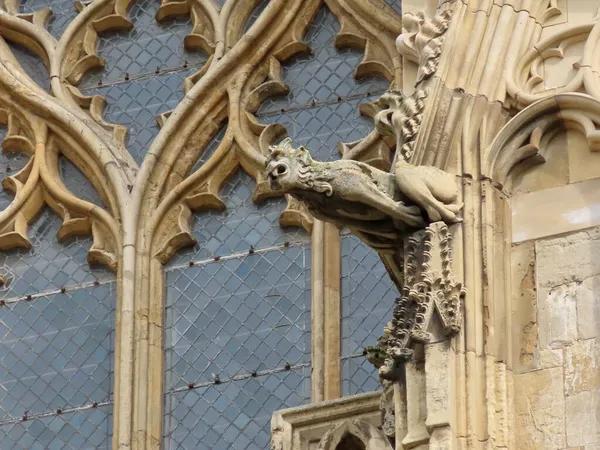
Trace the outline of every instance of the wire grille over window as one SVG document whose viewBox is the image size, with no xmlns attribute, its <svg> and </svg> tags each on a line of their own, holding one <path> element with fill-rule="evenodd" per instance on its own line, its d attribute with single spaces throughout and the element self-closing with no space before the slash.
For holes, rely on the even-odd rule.
<svg viewBox="0 0 600 450">
<path fill-rule="evenodd" d="M 377 253 L 364 244 L 356 236 L 348 235 L 342 238 L 341 251 L 342 255 L 342 395 L 352 395 L 376 390 L 380 388 L 377 371 L 362 353 L 366 346 L 375 345 L 378 335 L 391 319 L 391 313 L 398 293 Z"/>
<path fill-rule="evenodd" d="M 71 239 L 61 244 L 56 242 L 56 233 L 62 221 L 47 209 L 30 228 L 29 235 L 33 245 L 32 250 L 17 250 L 0 254 L 0 270 L 8 280 L 8 284 L 0 292 L 0 439 L 2 449 L 97 448 L 109 448 L 111 431 L 116 290 L 113 274 L 102 269 L 90 269 L 85 259 L 91 243 L 89 239 Z"/>
<path fill-rule="evenodd" d="M 199 244 L 176 258 L 168 268 L 167 277 L 164 448 L 201 449 L 262 449 L 268 447 L 270 416 L 275 410 L 304 403 L 310 400 L 310 254 L 308 236 L 303 232 L 282 230 L 276 222 L 284 206 L 283 200 L 274 200 L 258 206 L 251 202 L 255 182 L 241 170 L 231 178 L 224 189 L 223 197 L 228 208 L 226 212 L 216 214 L 208 212 L 199 215 L 193 228 Z"/>
<path fill-rule="evenodd" d="M 262 123 L 278 123 L 285 126 L 295 145 L 305 145 L 316 160 L 335 160 L 341 157 L 335 145 L 339 142 L 350 142 L 366 136 L 373 128 L 372 120 L 361 117 L 358 107 L 359 104 L 373 101 L 389 87 L 389 81 L 382 77 L 368 77 L 358 80 L 354 78 L 354 71 L 363 58 L 363 52 L 355 49 L 334 49 L 334 40 L 340 28 L 335 15 L 324 5 L 318 12 L 311 25 L 304 40 L 311 46 L 311 54 L 298 56 L 282 64 L 282 79 L 290 88 L 290 94 L 266 100 L 256 115 Z"/>
</svg>

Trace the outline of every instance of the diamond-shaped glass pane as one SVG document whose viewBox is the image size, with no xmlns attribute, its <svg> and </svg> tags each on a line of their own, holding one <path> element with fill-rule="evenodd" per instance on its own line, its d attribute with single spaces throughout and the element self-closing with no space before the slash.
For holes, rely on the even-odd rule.
<svg viewBox="0 0 600 450">
<path fill-rule="evenodd" d="M 366 386 L 377 386 L 363 379 L 365 373 L 370 373 L 373 380 L 377 381 L 377 373 L 374 367 L 366 361 L 365 357 L 358 357 L 366 346 L 375 345 L 377 337 L 383 333 L 383 328 L 391 319 L 391 312 L 398 293 L 377 253 L 364 244 L 353 235 L 343 236 L 341 245 L 342 259 L 342 277 L 341 281 L 342 297 L 342 337 L 343 385 L 345 395 L 363 392 Z"/>
<path fill-rule="evenodd" d="M 25 414 L 32 415 L 93 402 L 109 401 L 112 387 L 112 369 L 115 291 L 113 283 L 102 285 L 51 295 L 46 295 L 27 301 L 10 302 L 1 307 L 0 326 L 0 420 L 10 417 L 21 417 Z"/>
<path fill-rule="evenodd" d="M 263 450 L 269 448 L 270 438 L 270 420 L 273 412 L 280 409 L 300 405 L 309 401 L 310 395 L 310 368 L 303 368 L 262 376 L 189 390 L 170 393 L 165 395 L 164 442 L 164 450 Z"/>
<path fill-rule="evenodd" d="M 56 37 L 60 37 L 66 28 L 77 15 L 77 10 L 75 9 L 74 2 L 69 0 L 21 0 L 21 11 L 27 13 L 33 12 L 45 8 L 50 8 L 53 12 L 48 24 L 48 28 L 52 35 Z"/>
<path fill-rule="evenodd" d="M 384 0 L 386 4 L 387 4 L 393 8 L 395 12 L 397 12 L 400 16 L 402 13 L 402 9 L 401 0 Z"/>
<path fill-rule="evenodd" d="M 345 396 L 375 391 L 382 388 L 378 378 L 377 371 L 374 367 L 363 355 L 351 357 L 342 358 L 342 395 Z"/>
<path fill-rule="evenodd" d="M 290 93 L 286 96 L 265 100 L 259 111 L 259 117 L 265 114 L 280 112 L 282 108 L 286 111 L 310 106 L 312 102 L 337 102 L 339 97 L 343 102 L 345 97 L 352 95 L 366 96 L 381 93 L 389 87 L 389 82 L 382 77 L 370 77 L 356 81 L 353 75 L 354 71 L 364 57 L 362 51 L 351 49 L 343 49 L 339 50 L 334 47 L 334 40 L 340 28 L 337 18 L 325 5 L 319 11 L 310 26 L 304 40 L 311 48 L 311 55 L 298 56 L 283 64 L 282 79 L 290 88 Z"/>
<path fill-rule="evenodd" d="M 159 129 L 156 119 L 159 115 L 175 108 L 184 96 L 184 79 L 193 73 L 196 69 L 188 69 L 183 71 L 165 73 L 157 76 L 139 78 L 126 82 L 116 83 L 93 89 L 81 89 L 85 95 L 104 95 L 107 101 L 104 118 L 107 122 L 125 125 L 128 129 L 126 143 L 127 148 L 137 162 L 141 163 Z"/>
<path fill-rule="evenodd" d="M 50 210 L 46 208 L 35 222 L 30 226 L 28 236 L 33 245 L 30 250 L 20 249 L 0 252 L 0 272 L 9 279 L 8 286 L 0 290 L 0 298 L 8 300 L 22 298 L 27 295 L 37 296 L 41 293 L 58 290 L 66 286 L 70 291 L 74 286 L 83 285 L 91 285 L 95 280 L 105 281 L 114 279 L 114 274 L 106 269 L 99 267 L 90 268 L 87 262 L 87 254 L 91 244 L 91 238 L 73 238 L 61 243 L 57 242 L 56 235 L 63 221 Z"/>
<path fill-rule="evenodd" d="M 60 176 L 68 190 L 80 199 L 94 204 L 102 207 L 102 202 L 97 192 L 92 184 L 78 168 L 70 161 L 65 157 L 61 155 L 59 158 Z"/>
<path fill-rule="evenodd" d="M 23 46 L 13 44 L 9 44 L 9 46 L 17 60 L 32 80 L 41 88 L 47 91 L 50 89 L 50 79 L 48 71 L 42 60 L 35 54 Z"/>
<path fill-rule="evenodd" d="M 299 228 L 280 228 L 277 222 L 281 213 L 285 208 L 286 203 L 284 199 L 270 199 L 258 205 L 251 200 L 256 185 L 253 179 L 247 174 L 240 170 L 229 179 L 222 190 L 221 195 L 227 208 L 225 212 L 209 211 L 195 215 L 192 231 L 198 243 L 195 247 L 184 250 L 173 258 L 171 265 L 178 265 L 191 260 L 203 260 L 211 258 L 216 255 L 225 256 L 233 253 L 248 252 L 251 246 L 258 249 L 284 244 L 286 242 L 306 242 L 309 238 L 308 234 Z"/>
<path fill-rule="evenodd" d="M 201 52 L 184 50 L 184 37 L 192 31 L 192 24 L 189 18 L 175 20 L 171 19 L 160 23 L 156 23 L 155 16 L 162 2 L 151 0 L 141 0 L 134 3 L 128 15 L 134 26 L 131 30 L 125 32 L 107 33 L 100 36 L 98 47 L 98 54 L 107 62 L 104 70 L 94 73 L 90 73 L 82 83 L 81 87 L 85 89 L 97 85 L 100 79 L 104 85 L 124 80 L 127 73 L 131 79 L 143 75 L 154 76 L 156 69 L 161 73 L 166 71 L 181 70 L 185 64 L 197 71 L 207 60 L 207 56 Z"/>
<path fill-rule="evenodd" d="M 0 423 L 0 441 L 2 450 L 52 450 L 56 449 L 73 450 L 107 450 L 111 449 L 112 423 L 112 404 L 78 411 L 69 412 L 59 415 L 54 414 L 39 418 L 16 422 Z"/>
<path fill-rule="evenodd" d="M 286 362 L 292 364 L 309 360 L 310 354 L 308 331 L 310 324 L 310 302 L 309 253 L 305 245 L 207 263 L 170 271 L 167 276 L 166 343 L 166 388 L 171 389 L 193 382 L 213 380 L 215 376 L 226 378 L 245 373 L 283 367 Z"/>
</svg>

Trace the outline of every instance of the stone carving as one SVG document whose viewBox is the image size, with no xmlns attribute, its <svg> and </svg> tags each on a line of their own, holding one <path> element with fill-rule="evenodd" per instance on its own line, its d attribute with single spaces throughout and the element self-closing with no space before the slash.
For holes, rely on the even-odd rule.
<svg viewBox="0 0 600 450">
<path fill-rule="evenodd" d="M 383 432 L 373 425 L 365 421 L 356 419 L 354 420 L 348 420 L 341 423 L 326 432 L 319 442 L 318 450 L 356 450 L 360 449 L 371 450 L 392 450 L 392 447 Z"/>
<path fill-rule="evenodd" d="M 427 97 L 429 93 L 425 86 L 437 69 L 444 41 L 445 34 L 449 27 L 452 13 L 448 9 L 440 12 L 433 18 L 426 18 L 422 12 L 415 14 L 408 13 L 403 16 L 403 25 L 407 31 L 399 36 L 396 42 L 397 49 L 404 57 L 418 64 L 418 71 L 416 81 L 416 91 L 406 97 L 402 92 L 393 90 L 385 93 L 375 102 L 369 106 L 369 114 L 373 117 L 377 130 L 384 136 L 391 136 L 396 138 L 396 148 L 395 161 L 402 159 L 409 162 L 413 155 L 418 134 L 421 124 Z"/>
<path fill-rule="evenodd" d="M 379 250 L 390 248 L 396 249 L 402 232 L 417 228 L 423 228 L 428 222 L 442 220 L 451 223 L 460 221 L 457 215 L 463 205 L 457 203 L 458 189 L 453 176 L 434 167 L 411 165 L 402 160 L 396 164 L 395 173 L 391 174 L 358 161 L 344 160 L 329 162 L 319 162 L 312 159 L 308 150 L 303 147 L 294 149 L 289 138 L 272 148 L 266 163 L 266 175 L 273 189 L 280 190 L 305 203 L 311 213 L 319 219 L 348 227 L 369 245 Z"/>
<path fill-rule="evenodd" d="M 452 14 L 450 10 L 439 11 L 433 18 L 427 18 L 421 10 L 415 14 L 409 13 L 403 15 L 403 26 L 407 31 L 399 36 L 396 41 L 396 46 L 399 52 L 405 57 L 419 64 L 419 68 L 416 80 L 417 84 L 433 75 L 437 69 L 445 37 L 444 36 L 450 24 Z"/>
<path fill-rule="evenodd" d="M 373 105 L 377 112 L 374 117 L 374 121 L 377 129 L 383 136 L 392 136 L 396 138 L 396 159 L 402 158 L 407 161 L 411 159 L 418 132 L 420 128 L 427 95 L 427 91 L 423 89 L 419 89 L 407 98 L 401 91 L 389 91 L 382 95 Z"/>
<path fill-rule="evenodd" d="M 404 247 L 404 285 L 401 296 L 396 301 L 392 320 L 384 330 L 384 335 L 379 338 L 377 345 L 367 349 L 367 357 L 379 370 L 379 374 L 383 379 L 394 380 L 398 378 L 398 367 L 408 359 L 413 353 L 410 347 L 413 342 L 427 343 L 431 340 L 430 325 L 436 311 L 444 334 L 448 336 L 460 331 L 462 319 L 462 301 L 466 292 L 461 283 L 453 277 L 451 267 L 452 263 L 451 236 L 446 224 L 437 221 L 425 229 L 413 233 L 406 241 Z"/>
<path fill-rule="evenodd" d="M 520 109 L 546 97 L 553 95 L 572 92 L 585 92 L 600 101 L 600 79 L 598 75 L 600 64 L 596 56 L 600 48 L 600 43 L 596 36 L 600 31 L 600 7 L 593 18 L 586 22 L 570 26 L 539 41 L 520 57 L 517 62 L 506 75 L 506 87 L 515 105 Z M 569 77 L 556 82 L 553 78 L 553 74 L 564 72 Z M 578 59 L 574 63 L 571 58 L 576 51 Z M 552 65 L 547 65 L 548 61 L 552 61 Z M 562 64 L 556 63 L 563 60 Z"/>
</svg>

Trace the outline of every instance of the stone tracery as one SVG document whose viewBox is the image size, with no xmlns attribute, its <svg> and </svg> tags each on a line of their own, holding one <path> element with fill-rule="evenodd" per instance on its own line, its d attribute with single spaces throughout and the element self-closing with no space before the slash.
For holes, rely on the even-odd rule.
<svg viewBox="0 0 600 450">
<path fill-rule="evenodd" d="M 0 214 L 0 248 L 28 247 L 27 226 L 46 203 L 64 219 L 59 237 L 90 233 L 95 240 L 89 258 L 115 270 L 120 278 L 118 377 L 122 381 L 117 396 L 115 443 L 123 447 L 156 448 L 160 439 L 160 401 L 146 401 L 161 387 L 162 267 L 178 249 L 193 242 L 189 224 L 192 210 L 223 207 L 218 190 L 240 165 L 257 180 L 256 200 L 275 195 L 263 171 L 269 145 L 285 133 L 281 126 L 260 124 L 253 114 L 267 96 L 283 92 L 280 62 L 305 48 L 300 37 L 320 3 L 315 0 L 274 1 L 244 36 L 240 27 L 258 2 L 228 2 L 221 13 L 211 1 L 163 2 L 158 19 L 191 14 L 194 28 L 185 44 L 212 55 L 204 67 L 185 81 L 186 97 L 175 110 L 160 117 L 162 130 L 140 168 L 123 146 L 124 128 L 104 122 L 102 97 L 82 95 L 77 86 L 85 72 L 103 63 L 95 52 L 97 33 L 132 26 L 126 17 L 130 2 L 98 0 L 78 6 L 81 12 L 59 41 L 44 30 L 48 10 L 22 15 L 16 2 L 3 2 L 0 14 L 1 36 L 24 45 L 42 57 L 51 73 L 52 95 L 43 92 L 25 76 L 1 41 L 0 83 L 10 95 L 1 95 L 0 119 L 9 129 L 4 145 L 31 156 L 26 168 L 4 181 L 4 187 L 15 192 L 15 201 Z M 445 333 L 457 333 L 461 323 L 460 303 L 465 294 L 461 283 L 449 275 L 451 265 L 464 266 L 458 271 L 472 289 L 462 350 L 491 358 L 493 370 L 457 355 L 456 364 L 468 365 L 474 385 L 481 386 L 491 376 L 499 397 L 505 394 L 502 348 L 494 339 L 484 340 L 482 318 L 473 312 L 473 305 L 500 314 L 489 298 L 502 298 L 502 287 L 478 275 L 479 271 L 495 269 L 504 264 L 502 241 L 491 228 L 500 228 L 504 181 L 517 164 L 542 162 L 544 146 L 557 123 L 585 131 L 591 150 L 597 150 L 597 75 L 592 57 L 596 52 L 598 27 L 594 21 L 546 39 L 529 51 L 507 51 L 507 91 L 517 109 L 542 99 L 515 118 L 500 132 L 497 124 L 509 118 L 469 94 L 493 101 L 506 96 L 497 68 L 503 65 L 500 55 L 489 56 L 491 63 L 473 77 L 462 70 L 451 72 L 443 49 L 462 49 L 456 20 L 473 12 L 444 1 L 442 11 L 431 20 L 423 12 L 405 16 L 406 32 L 397 44 L 406 61 L 418 62 L 415 93 L 405 96 L 394 90 L 363 110 L 377 123 L 377 130 L 363 140 L 339 146 L 346 158 L 367 162 L 383 170 L 395 167 L 422 175 L 424 165 L 460 173 L 465 224 L 450 228 L 463 247 L 456 261 L 449 259 L 449 230 L 430 213 L 426 231 L 417 233 L 399 249 L 396 225 L 377 237 L 395 241 L 383 258 L 398 284 L 407 288 L 400 300 L 391 329 L 370 356 L 389 379 L 405 359 L 409 340 L 427 343 L 429 326 L 438 313 Z M 364 47 L 366 52 L 358 73 L 380 72 L 399 89 L 402 63 L 392 44 L 400 30 L 398 21 L 388 21 L 383 10 L 369 10 L 358 0 L 333 0 L 326 2 L 343 20 L 337 44 Z M 579 39 L 586 39 L 583 60 L 574 81 L 552 92 L 565 92 L 552 98 L 541 86 L 540 66 L 548 55 L 556 55 Z M 63 186 L 56 162 L 61 153 L 74 162 L 98 189 L 105 208 L 82 200 Z M 540 32 L 531 30 L 561 12 L 554 0 L 532 2 L 519 29 L 534 44 Z M 479 423 L 479 417 L 507 415 L 505 403 L 493 411 L 460 412 L 462 421 L 471 424 L 482 443 L 493 433 L 498 442 L 506 444 L 507 427 Z M 204 166 L 190 174 L 191 168 L 226 117 L 230 121 L 220 145 Z M 290 198 L 283 222 L 311 228 L 313 221 L 301 204 Z M 426 440 L 442 442 L 435 430 L 449 429 L 443 413 L 429 420 Z M 430 253 L 440 260 L 439 272 L 426 267 L 416 275 L 421 256 Z M 456 210 L 444 211 L 447 222 L 453 222 L 459 202 L 455 195 L 447 202 Z M 424 309 L 405 317 L 408 299 Z M 460 164 L 447 155 L 459 140 Z M 482 400 L 481 392 L 471 391 L 470 399 Z M 595 99 L 571 92 L 582 88 Z M 439 98 L 439 112 L 427 107 Z M 457 109 L 467 118 L 458 126 Z M 510 14 L 520 14 L 507 0 Z M 432 247 L 434 251 L 416 250 L 420 246 Z M 413 375 L 419 376 L 417 359 Z M 472 389 L 458 384 L 452 389 Z M 414 410 L 406 416 L 418 417 Z M 414 397 L 407 408 L 414 408 Z"/>
</svg>

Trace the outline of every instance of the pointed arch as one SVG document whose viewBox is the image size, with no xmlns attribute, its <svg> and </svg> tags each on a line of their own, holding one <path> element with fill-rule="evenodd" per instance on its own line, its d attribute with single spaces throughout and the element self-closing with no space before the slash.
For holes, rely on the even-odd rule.
<svg viewBox="0 0 600 450">
<path fill-rule="evenodd" d="M 384 433 L 372 424 L 368 422 L 360 420 L 346 420 L 327 432 L 323 437 L 319 443 L 318 450 L 392 450 L 392 447 Z M 354 447 L 345 447 L 345 445 L 351 445 Z"/>
</svg>

